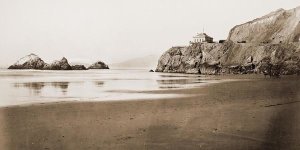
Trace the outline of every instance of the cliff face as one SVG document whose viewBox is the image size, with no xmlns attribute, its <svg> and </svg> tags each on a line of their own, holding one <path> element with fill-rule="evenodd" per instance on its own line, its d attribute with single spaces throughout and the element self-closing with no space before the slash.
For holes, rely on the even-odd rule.
<svg viewBox="0 0 300 150">
<path fill-rule="evenodd" d="M 264 44 L 246 43 L 242 44 L 232 43 L 228 49 L 224 49 L 224 54 L 219 60 L 222 65 L 223 72 L 228 73 L 262 73 L 268 70 L 262 66 L 266 63 L 271 66 L 275 66 L 279 65 L 278 71 L 282 74 L 300 74 L 300 42 L 292 42 L 294 43 L 278 44 Z M 239 70 L 230 71 L 233 66 L 237 66 Z M 252 64 L 253 68 L 246 68 Z"/>
<path fill-rule="evenodd" d="M 223 46 L 219 44 L 209 43 L 207 44 L 194 44 L 190 46 L 186 47 L 173 47 L 163 54 L 160 59 L 156 70 L 158 72 L 162 72 L 183 73 L 197 73 L 214 74 L 218 71 L 219 65 L 220 64 L 216 61 L 218 58 L 218 50 Z M 210 66 L 209 68 L 206 66 Z"/>
<path fill-rule="evenodd" d="M 276 11 L 262 17 L 246 23 L 235 27 L 230 31 L 229 35 L 228 40 L 235 42 L 240 42 L 244 41 L 248 43 L 282 43 L 299 42 L 300 34 L 300 7 L 289 10 L 280 9 Z"/>
<path fill-rule="evenodd" d="M 300 44 L 299 40 L 300 34 L 300 7 L 290 10 L 279 10 L 257 19 L 235 27 L 230 32 L 227 41 L 224 43 L 195 43 L 189 46 L 183 47 L 173 47 L 163 54 L 159 60 L 156 72 L 162 72 L 195 73 L 207 74 L 228 73 L 255 73 L 271 72 L 272 67 L 274 68 L 282 74 L 296 74 L 300 73 Z"/>
</svg>

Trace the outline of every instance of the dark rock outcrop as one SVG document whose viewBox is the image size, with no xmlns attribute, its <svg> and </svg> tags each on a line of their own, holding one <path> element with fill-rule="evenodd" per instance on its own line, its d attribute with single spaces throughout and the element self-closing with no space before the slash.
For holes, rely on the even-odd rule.
<svg viewBox="0 0 300 150">
<path fill-rule="evenodd" d="M 300 36 L 300 7 L 290 10 L 279 10 L 257 19 L 235 27 L 231 30 L 227 40 L 223 43 L 195 43 L 185 47 L 173 47 L 163 54 L 159 60 L 156 72 L 162 72 L 195 73 L 207 74 L 230 73 L 239 74 L 254 73 L 275 72 L 282 74 L 300 74 L 300 44 L 299 40 Z"/>
<path fill-rule="evenodd" d="M 58 61 L 54 61 L 54 62 L 50 64 L 46 64 L 43 69 L 46 70 L 72 70 L 72 68 L 69 64 L 67 59 L 64 57 L 62 59 Z"/>
<path fill-rule="evenodd" d="M 87 68 L 90 69 L 109 69 L 109 66 L 104 63 L 105 62 L 100 61 L 96 62 Z"/>
<path fill-rule="evenodd" d="M 14 64 L 8 67 L 10 68 L 7 69 L 43 69 L 43 68 L 45 65 L 46 64 L 41 58 L 34 54 L 29 54 L 31 55 L 28 55 L 20 59 Z"/>
<path fill-rule="evenodd" d="M 8 69 L 30 69 L 49 70 L 87 70 L 87 68 L 83 65 L 75 65 L 71 66 L 66 58 L 64 57 L 60 60 L 52 62 L 54 63 L 49 64 L 45 63 L 41 58 L 34 54 L 31 54 L 24 57 L 19 60 L 14 64 L 9 67 Z M 89 69 L 109 69 L 108 65 L 101 61 L 98 61 L 89 67 Z"/>
<path fill-rule="evenodd" d="M 75 65 L 71 66 L 72 70 L 87 70 L 87 68 L 83 65 Z"/>
<path fill-rule="evenodd" d="M 182 73 L 191 73 L 198 74 L 196 73 L 209 74 L 217 74 L 220 70 L 219 62 L 217 61 L 216 61 L 218 56 L 217 55 L 215 56 L 211 54 L 216 49 L 220 49 L 222 45 L 214 43 L 208 43 L 204 44 L 198 43 L 200 44 L 192 44 L 191 46 L 183 47 L 173 47 L 163 54 L 160 59 L 157 67 L 156 72 L 161 72 Z"/>
</svg>

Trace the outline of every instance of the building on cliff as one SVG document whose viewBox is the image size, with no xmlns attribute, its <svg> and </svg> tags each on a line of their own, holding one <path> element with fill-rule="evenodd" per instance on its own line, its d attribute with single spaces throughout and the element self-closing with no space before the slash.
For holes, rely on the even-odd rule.
<svg viewBox="0 0 300 150">
<path fill-rule="evenodd" d="M 213 38 L 209 36 L 205 33 L 198 33 L 197 35 L 192 38 L 194 39 L 193 43 L 213 43 Z"/>
</svg>

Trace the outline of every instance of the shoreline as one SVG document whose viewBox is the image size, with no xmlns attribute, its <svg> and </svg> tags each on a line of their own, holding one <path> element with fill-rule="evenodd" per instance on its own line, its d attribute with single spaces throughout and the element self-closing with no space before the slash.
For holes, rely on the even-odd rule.
<svg viewBox="0 0 300 150">
<path fill-rule="evenodd" d="M 196 149 L 241 149 L 263 149 L 267 150 L 276 149 L 299 149 L 300 127 L 300 113 L 298 112 L 300 96 L 300 78 L 296 78 L 290 78 L 259 80 L 245 80 L 234 82 L 227 82 L 186 90 L 177 90 L 175 93 L 196 94 L 200 95 L 190 97 L 155 100 L 126 101 L 62 103 L 18 107 L 0 108 L 0 149 L 7 149 L 11 150 L 18 149 L 29 150 L 52 149 L 62 150 L 85 149 Z"/>
<path fill-rule="evenodd" d="M 189 97 L 197 96 L 197 93 L 192 96 L 188 96 L 187 92 L 188 93 L 194 93 L 189 91 L 191 90 L 193 91 L 197 91 L 202 88 L 206 88 L 209 86 L 213 86 L 216 84 L 221 84 L 231 82 L 238 82 L 256 80 L 270 80 L 291 79 L 296 79 L 300 77 L 297 75 L 285 75 L 278 79 L 277 78 L 273 78 L 267 77 L 266 79 L 263 75 L 257 74 L 248 74 L 244 75 L 236 74 L 225 74 L 223 75 L 203 75 L 204 79 L 202 80 L 216 80 L 216 82 L 207 82 L 195 87 L 177 88 L 171 89 L 173 88 L 167 89 L 150 90 L 140 91 L 124 91 L 120 90 L 112 91 L 106 91 L 109 92 L 134 93 L 155 94 L 173 94 L 173 96 L 166 97 L 160 98 L 147 98 L 143 99 L 137 98 L 133 99 L 127 98 L 129 99 L 119 99 L 97 100 L 92 100 L 88 101 L 76 100 L 76 98 L 73 100 L 61 101 L 61 100 L 46 102 L 48 101 L 34 102 L 25 102 L 21 104 L 17 104 L 4 106 L 0 106 L 0 109 L 4 108 L 21 107 L 28 107 L 38 105 L 48 105 L 70 103 L 99 103 L 120 102 L 141 101 L 157 100 L 172 99 L 188 98 Z"/>
<path fill-rule="evenodd" d="M 36 105 L 47 105 L 63 103 L 79 103 L 84 102 L 82 103 L 88 102 L 86 103 L 93 102 L 116 102 L 137 101 L 158 100 L 165 99 L 184 98 L 188 97 L 197 96 L 197 94 L 192 95 L 184 94 L 186 93 L 190 90 L 196 90 L 200 88 L 205 88 L 206 86 L 210 86 L 215 84 L 219 84 L 227 82 L 233 82 L 242 80 L 240 79 L 229 79 L 225 77 L 225 79 L 221 79 L 216 76 L 203 76 L 204 78 L 200 80 L 206 81 L 195 87 L 192 87 L 194 86 L 188 87 L 171 88 L 152 90 L 140 90 L 142 91 L 134 90 L 114 90 L 104 91 L 107 92 L 113 92 L 127 94 L 152 94 L 150 95 L 144 95 L 147 96 L 151 96 L 148 98 L 143 98 L 145 99 L 138 98 L 134 98 L 134 99 L 130 98 L 118 99 L 109 99 L 101 100 L 101 98 L 96 98 L 93 100 L 82 100 L 75 98 L 67 98 L 70 100 L 64 100 L 61 98 L 63 100 L 52 101 L 53 100 L 48 101 L 46 100 L 42 101 L 38 101 L 36 100 L 28 102 L 24 102 L 19 104 L 6 105 L 0 106 L 0 110 L 1 108 L 20 107 L 28 107 Z M 156 98 L 152 97 L 157 94 Z M 177 91 L 183 91 L 181 92 L 177 93 L 179 92 Z M 163 97 L 158 97 L 158 96 L 162 96 Z M 179 74 L 182 75 L 184 74 Z"/>
</svg>

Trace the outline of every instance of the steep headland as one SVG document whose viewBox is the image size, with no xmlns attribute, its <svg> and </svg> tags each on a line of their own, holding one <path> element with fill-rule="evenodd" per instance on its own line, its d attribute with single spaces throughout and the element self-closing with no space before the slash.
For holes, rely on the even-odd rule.
<svg viewBox="0 0 300 150">
<path fill-rule="evenodd" d="M 235 42 L 240 41 L 244 41 L 252 43 L 281 43 L 283 42 L 288 43 L 295 42 L 299 42 L 300 34 L 300 7 L 289 10 L 280 9 L 264 16 L 248 22 L 241 25 L 236 26 L 230 31 L 228 39 Z"/>
<path fill-rule="evenodd" d="M 195 73 L 207 74 L 230 73 L 265 73 L 272 74 L 276 73 L 285 74 L 300 74 L 300 44 L 299 40 L 300 36 L 300 7 L 289 10 L 285 10 L 281 9 L 249 22 L 236 26 L 232 28 L 227 39 L 224 43 L 192 43 L 188 46 L 184 47 L 173 47 L 163 54 L 159 60 L 156 71 L 159 72 Z"/>
</svg>

